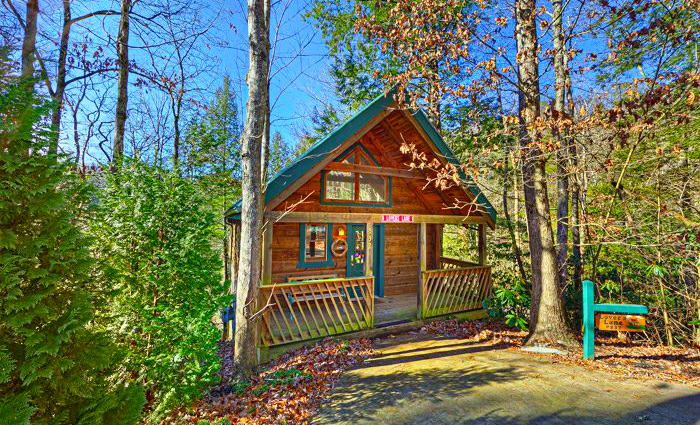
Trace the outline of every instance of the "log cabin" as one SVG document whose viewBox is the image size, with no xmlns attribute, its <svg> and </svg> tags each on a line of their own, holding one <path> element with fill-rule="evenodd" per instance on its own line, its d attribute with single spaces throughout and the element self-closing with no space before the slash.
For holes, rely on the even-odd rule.
<svg viewBox="0 0 700 425">
<path fill-rule="evenodd" d="M 496 216 L 494 209 L 479 188 L 462 172 L 457 159 L 423 111 L 400 109 L 394 100 L 396 92 L 392 91 L 378 97 L 268 180 L 265 191 L 261 279 L 258 308 L 266 310 L 259 315 L 258 346 L 262 351 L 332 335 L 363 331 L 404 322 L 478 310 L 491 289 L 491 268 L 487 265 L 486 228 L 494 229 Z M 478 236 L 478 260 L 471 262 L 443 256 L 443 232 L 447 225 L 471 227 Z M 429 170 L 409 166 L 414 161 L 412 154 L 400 146 L 413 143 L 417 151 L 425 153 L 428 162 L 436 159 L 442 165 L 455 164 L 462 181 L 445 189 L 436 188 Z M 226 212 L 226 222 L 231 228 L 229 246 L 234 254 L 240 229 L 240 200 Z M 236 276 L 236 255 L 232 255 L 231 276 Z"/>
</svg>

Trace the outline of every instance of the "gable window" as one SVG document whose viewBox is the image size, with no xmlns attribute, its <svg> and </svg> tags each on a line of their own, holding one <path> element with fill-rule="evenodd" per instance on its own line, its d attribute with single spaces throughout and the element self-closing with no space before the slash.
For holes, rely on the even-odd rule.
<svg viewBox="0 0 700 425">
<path fill-rule="evenodd" d="M 302 223 L 300 227 L 299 261 L 298 268 L 307 267 L 322 267 L 333 266 L 333 260 L 330 252 L 330 248 L 332 240 L 332 224 L 322 224 Z"/>
<path fill-rule="evenodd" d="M 386 206 L 390 203 L 390 177 L 354 171 L 325 170 L 324 174 L 323 201 L 334 203 L 350 203 L 367 205 Z M 343 155 L 334 161 L 351 166 L 375 166 L 379 165 L 359 143 L 356 148 L 351 148 L 350 152 Z"/>
</svg>

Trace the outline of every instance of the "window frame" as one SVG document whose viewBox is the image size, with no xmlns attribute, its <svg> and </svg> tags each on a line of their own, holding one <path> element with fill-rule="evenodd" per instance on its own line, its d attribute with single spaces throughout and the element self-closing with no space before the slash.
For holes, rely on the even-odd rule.
<svg viewBox="0 0 700 425">
<path fill-rule="evenodd" d="M 383 176 L 385 184 L 384 187 L 385 201 L 375 202 L 360 200 L 360 175 L 363 173 L 348 171 L 354 175 L 354 192 L 352 200 L 326 198 L 326 182 L 327 174 L 333 170 L 323 170 L 321 173 L 321 191 L 320 205 L 349 205 L 375 207 L 392 207 L 392 177 L 388 176 Z M 361 143 L 357 142 L 336 158 L 333 162 L 341 162 L 346 158 L 356 152 L 356 158 L 355 165 L 359 164 L 360 160 L 360 155 L 364 155 L 368 160 L 376 166 L 382 166 Z"/>
<path fill-rule="evenodd" d="M 331 250 L 332 240 L 332 223 L 325 223 L 326 226 L 326 244 L 325 248 L 326 254 L 326 259 L 322 261 L 307 261 L 305 256 L 306 248 L 306 225 L 316 225 L 323 226 L 324 223 L 318 223 L 310 222 L 308 223 L 300 223 L 299 250 L 299 260 L 297 268 L 322 267 L 330 267 L 334 266 L 334 263 Z"/>
</svg>

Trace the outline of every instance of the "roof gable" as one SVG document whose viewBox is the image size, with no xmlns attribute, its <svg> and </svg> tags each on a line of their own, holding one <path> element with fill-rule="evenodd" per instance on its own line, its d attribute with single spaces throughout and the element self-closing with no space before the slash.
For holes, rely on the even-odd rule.
<svg viewBox="0 0 700 425">
<path fill-rule="evenodd" d="M 339 154 L 336 150 L 355 133 L 392 105 L 396 89 L 393 89 L 387 93 L 379 96 L 326 136 L 313 144 L 290 164 L 278 172 L 268 180 L 267 188 L 265 194 L 265 205 L 276 197 L 286 188 L 300 179 L 322 159 L 332 155 L 335 159 Z M 458 160 L 423 111 L 419 109 L 412 113 L 413 118 L 430 139 L 442 157 L 446 158 L 451 164 L 460 165 Z M 465 183 L 465 189 L 471 193 L 476 201 L 483 207 L 494 223 L 496 219 L 496 212 L 483 193 L 463 171 L 461 167 L 457 167 L 461 177 Z M 240 199 L 226 211 L 225 216 L 232 218 L 240 218 Z"/>
</svg>

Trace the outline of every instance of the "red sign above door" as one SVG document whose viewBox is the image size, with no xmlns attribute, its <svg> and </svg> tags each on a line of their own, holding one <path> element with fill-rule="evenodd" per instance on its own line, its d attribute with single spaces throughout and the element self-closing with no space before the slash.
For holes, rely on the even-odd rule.
<svg viewBox="0 0 700 425">
<path fill-rule="evenodd" d="M 414 216 L 412 215 L 389 214 L 384 214 L 382 217 L 382 221 L 384 222 L 405 223 L 410 223 L 414 221 Z"/>
</svg>

